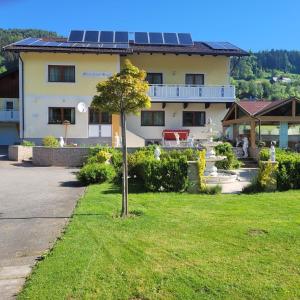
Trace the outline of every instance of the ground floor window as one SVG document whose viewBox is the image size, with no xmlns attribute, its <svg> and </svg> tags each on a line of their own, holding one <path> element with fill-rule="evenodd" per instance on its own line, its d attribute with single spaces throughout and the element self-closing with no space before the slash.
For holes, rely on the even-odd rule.
<svg viewBox="0 0 300 300">
<path fill-rule="evenodd" d="M 183 114 L 183 126 L 189 127 L 190 126 L 205 126 L 206 120 L 205 112 L 199 111 L 184 111 Z"/>
<path fill-rule="evenodd" d="M 91 108 L 89 108 L 89 124 L 111 124 L 112 122 L 112 116 L 110 113 L 106 112 L 99 111 Z"/>
<path fill-rule="evenodd" d="M 163 111 L 142 111 L 141 114 L 141 126 L 164 126 L 165 124 L 165 112 Z"/>
<path fill-rule="evenodd" d="M 49 121 L 48 119 L 49 124 L 63 124 L 64 121 L 69 121 L 71 125 L 72 124 L 75 124 L 75 108 L 63 107 L 49 107 Z"/>
</svg>

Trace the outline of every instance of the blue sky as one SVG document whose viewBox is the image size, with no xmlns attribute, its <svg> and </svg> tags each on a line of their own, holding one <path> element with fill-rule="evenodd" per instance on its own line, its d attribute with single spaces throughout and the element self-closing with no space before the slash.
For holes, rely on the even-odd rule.
<svg viewBox="0 0 300 300">
<path fill-rule="evenodd" d="M 66 36 L 70 29 L 85 29 L 143 31 L 191 32 L 194 40 L 211 41 L 229 41 L 247 50 L 282 49 L 293 49 L 300 50 L 300 0 L 252 0 L 248 1 L 242 0 L 191 0 L 187 1 L 181 0 L 153 0 L 149 1 L 127 0 L 98 0 L 76 1 L 52 0 L 48 1 L 34 0 L 0 0 L 0 9 L 1 13 L 0 28 L 31 28 L 51 30 Z"/>
</svg>

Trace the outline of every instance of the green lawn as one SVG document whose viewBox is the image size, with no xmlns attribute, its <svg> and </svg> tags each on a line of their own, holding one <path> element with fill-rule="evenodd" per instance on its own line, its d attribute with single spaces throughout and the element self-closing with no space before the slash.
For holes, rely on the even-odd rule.
<svg viewBox="0 0 300 300">
<path fill-rule="evenodd" d="M 294 191 L 279 193 L 248 195 L 221 195 L 215 196 L 168 193 L 156 194 L 130 194 L 130 208 L 136 216 L 125 220 L 118 218 L 121 195 L 109 185 L 89 186 L 87 192 L 78 205 L 73 218 L 62 239 L 58 241 L 54 249 L 35 269 L 19 298 L 26 299 L 180 299 L 295 299 L 300 297 L 300 192 Z"/>
</svg>

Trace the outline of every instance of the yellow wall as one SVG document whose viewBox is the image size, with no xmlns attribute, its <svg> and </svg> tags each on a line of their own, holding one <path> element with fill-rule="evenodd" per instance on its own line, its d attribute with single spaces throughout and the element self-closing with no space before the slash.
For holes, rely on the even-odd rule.
<svg viewBox="0 0 300 300">
<path fill-rule="evenodd" d="M 81 96 L 94 95 L 96 91 L 96 83 L 104 79 L 105 78 L 83 77 L 82 73 L 87 71 L 108 72 L 115 73 L 119 71 L 119 56 L 117 55 L 76 54 L 56 53 L 22 53 L 21 55 L 24 62 L 24 75 L 25 79 L 24 84 L 24 92 L 31 94 L 56 95 L 76 95 Z M 75 65 L 75 83 L 53 83 L 48 82 L 48 71 L 47 64 L 58 64 Z"/>
<path fill-rule="evenodd" d="M 82 72 L 102 72 L 115 73 L 119 71 L 120 65 L 120 60 L 118 55 L 72 54 L 50 53 L 22 53 L 21 55 L 24 62 L 24 105 L 25 119 L 24 138 L 42 138 L 47 135 L 53 135 L 58 137 L 63 135 L 63 126 L 48 124 L 48 107 L 76 107 L 79 102 L 84 102 L 89 106 L 92 100 L 92 96 L 96 94 L 96 84 L 101 81 L 107 78 L 91 77 L 86 77 L 82 76 Z M 48 64 L 75 65 L 75 83 L 48 83 Z M 88 113 L 80 113 L 76 110 L 75 114 L 76 125 L 70 125 L 68 130 L 70 138 L 88 138 Z"/>
<path fill-rule="evenodd" d="M 163 84 L 185 84 L 185 73 L 196 73 L 205 74 L 205 85 L 222 85 L 229 84 L 229 58 L 224 56 L 204 56 L 196 55 L 190 56 L 186 55 L 162 54 L 133 54 L 126 57 L 121 57 L 121 64 L 127 58 L 136 66 L 143 69 L 147 72 L 163 73 Z"/>
</svg>

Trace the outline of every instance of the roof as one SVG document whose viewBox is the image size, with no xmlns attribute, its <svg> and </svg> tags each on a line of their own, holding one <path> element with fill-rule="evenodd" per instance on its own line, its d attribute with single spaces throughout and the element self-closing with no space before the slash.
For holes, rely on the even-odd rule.
<svg viewBox="0 0 300 300">
<path fill-rule="evenodd" d="M 245 111 L 251 116 L 255 116 L 260 115 L 266 112 L 291 101 L 291 100 L 295 100 L 300 101 L 298 98 L 289 98 L 291 99 L 281 100 L 277 100 L 273 101 L 267 100 L 261 99 L 263 100 L 254 100 L 256 101 L 250 100 L 246 100 L 236 101 L 235 104 L 237 105 Z"/>
<path fill-rule="evenodd" d="M 265 100 L 254 100 L 256 101 L 248 100 L 243 100 L 235 103 L 250 115 L 255 115 L 259 112 L 272 104 L 273 102 Z M 282 102 L 282 100 L 274 101 L 274 102 L 278 102 L 278 101 Z"/>
<path fill-rule="evenodd" d="M 54 52 L 77 53 L 102 53 L 119 54 L 148 53 L 169 53 L 176 54 L 199 55 L 210 55 L 241 56 L 245 56 L 249 55 L 247 52 L 237 47 L 234 49 L 228 50 L 224 49 L 220 50 L 213 49 L 211 48 L 203 42 L 194 42 L 194 45 L 188 46 L 160 45 L 136 45 L 133 41 L 129 41 L 129 48 L 102 48 L 94 47 L 96 48 L 82 46 L 78 47 L 54 46 L 28 45 L 24 46 L 20 45 L 16 45 L 15 43 L 5 46 L 3 49 L 7 51 L 18 52 Z M 65 38 L 42 38 L 41 41 L 50 42 L 54 41 L 59 42 L 66 44 L 69 41 Z"/>
</svg>

